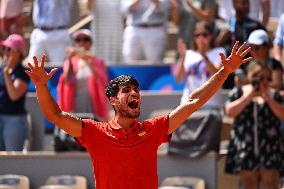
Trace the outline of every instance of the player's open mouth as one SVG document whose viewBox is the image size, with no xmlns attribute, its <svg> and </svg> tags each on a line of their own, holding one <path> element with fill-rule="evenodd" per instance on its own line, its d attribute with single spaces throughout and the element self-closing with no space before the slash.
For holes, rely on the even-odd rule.
<svg viewBox="0 0 284 189">
<path fill-rule="evenodd" d="M 132 109 L 137 109 L 139 104 L 138 100 L 134 100 L 136 99 L 132 100 L 128 103 L 128 107 Z"/>
</svg>

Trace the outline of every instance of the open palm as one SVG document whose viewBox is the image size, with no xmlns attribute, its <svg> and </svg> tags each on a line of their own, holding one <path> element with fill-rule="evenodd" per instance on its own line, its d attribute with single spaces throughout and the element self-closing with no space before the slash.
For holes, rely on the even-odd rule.
<svg viewBox="0 0 284 189">
<path fill-rule="evenodd" d="M 25 72 L 28 74 L 35 85 L 35 86 L 44 85 L 45 85 L 50 78 L 56 73 L 57 69 L 58 68 L 54 68 L 48 73 L 45 71 L 44 66 L 46 58 L 46 55 L 42 55 L 41 60 L 40 66 L 39 64 L 36 56 L 33 57 L 34 62 L 34 66 L 29 63 L 28 64 L 29 67 L 31 71 L 26 70 Z"/>
<path fill-rule="evenodd" d="M 225 70 L 230 73 L 232 73 L 233 72 L 243 64 L 252 60 L 253 60 L 253 57 L 249 57 L 245 59 L 244 59 L 246 56 L 251 50 L 251 48 L 246 48 L 246 43 L 243 43 L 239 49 L 238 48 L 239 43 L 240 42 L 236 41 L 233 48 L 231 52 L 231 55 L 226 59 L 224 54 L 222 53 L 220 53 L 221 60 Z"/>
</svg>

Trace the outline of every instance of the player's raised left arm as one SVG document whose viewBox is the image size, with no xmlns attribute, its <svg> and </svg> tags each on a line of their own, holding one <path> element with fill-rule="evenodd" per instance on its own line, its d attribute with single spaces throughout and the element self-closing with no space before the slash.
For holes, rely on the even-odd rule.
<svg viewBox="0 0 284 189">
<path fill-rule="evenodd" d="M 251 49 L 246 47 L 246 43 L 242 44 L 240 48 L 238 48 L 239 42 L 236 42 L 231 52 L 231 55 L 227 58 L 225 58 L 224 54 L 220 52 L 220 57 L 223 65 L 210 79 L 201 86 L 192 92 L 189 96 L 187 102 L 180 105 L 173 111 L 169 115 L 169 127 L 168 134 L 170 134 L 176 130 L 190 115 L 198 109 L 214 95 L 222 85 L 230 73 L 234 72 L 238 68 L 244 63 L 251 61 L 253 57 L 245 58 L 248 53 L 249 53 Z"/>
</svg>

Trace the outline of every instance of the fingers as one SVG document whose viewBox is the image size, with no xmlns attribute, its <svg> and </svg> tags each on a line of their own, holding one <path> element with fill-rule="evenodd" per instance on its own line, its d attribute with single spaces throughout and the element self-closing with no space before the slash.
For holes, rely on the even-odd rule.
<svg viewBox="0 0 284 189">
<path fill-rule="evenodd" d="M 239 49 L 238 48 L 237 54 L 240 55 L 242 51 L 246 48 L 246 42 L 244 42 Z"/>
<path fill-rule="evenodd" d="M 251 51 L 251 47 L 247 48 L 244 52 L 242 52 L 240 56 L 243 58 L 244 57 Z"/>
<path fill-rule="evenodd" d="M 239 41 L 236 41 L 232 49 L 231 55 L 232 54 L 236 54 L 237 49 L 238 47 Z"/>
<path fill-rule="evenodd" d="M 34 69 L 33 65 L 30 64 L 32 63 L 28 63 L 28 67 L 32 70 Z"/>
<path fill-rule="evenodd" d="M 41 58 L 41 63 L 40 67 L 43 68 L 46 60 L 46 55 L 44 53 Z"/>
<path fill-rule="evenodd" d="M 33 57 L 35 67 L 38 67 L 38 61 L 36 56 Z"/>
<path fill-rule="evenodd" d="M 219 53 L 220 59 L 221 57 L 221 62 L 225 62 L 226 60 L 225 55 L 223 53 Z"/>
<path fill-rule="evenodd" d="M 243 59 L 242 62 L 243 63 L 245 63 L 253 60 L 255 58 L 252 57 L 248 57 L 250 58 Z"/>
</svg>

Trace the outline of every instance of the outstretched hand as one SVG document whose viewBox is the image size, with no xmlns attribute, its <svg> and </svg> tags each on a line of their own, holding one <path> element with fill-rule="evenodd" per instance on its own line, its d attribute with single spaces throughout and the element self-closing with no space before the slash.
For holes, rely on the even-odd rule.
<svg viewBox="0 0 284 189">
<path fill-rule="evenodd" d="M 247 54 L 251 51 L 251 48 L 245 48 L 247 47 L 246 43 L 243 43 L 239 49 L 238 47 L 239 43 L 240 42 L 236 41 L 232 49 L 231 54 L 228 58 L 225 58 L 225 55 L 222 53 L 219 54 L 221 58 L 221 60 L 225 70 L 229 73 L 231 73 L 233 72 L 243 64 L 252 60 L 253 60 L 253 57 L 251 57 L 245 58 Z"/>
<path fill-rule="evenodd" d="M 46 55 L 42 55 L 41 60 L 41 62 L 39 66 L 38 60 L 36 56 L 33 57 L 34 62 L 34 66 L 29 63 L 28 62 L 28 67 L 29 67 L 31 71 L 26 70 L 25 72 L 27 73 L 35 85 L 35 86 L 46 85 L 47 81 L 57 72 L 57 68 L 54 68 L 48 73 L 45 71 L 44 66 L 46 58 Z"/>
</svg>

